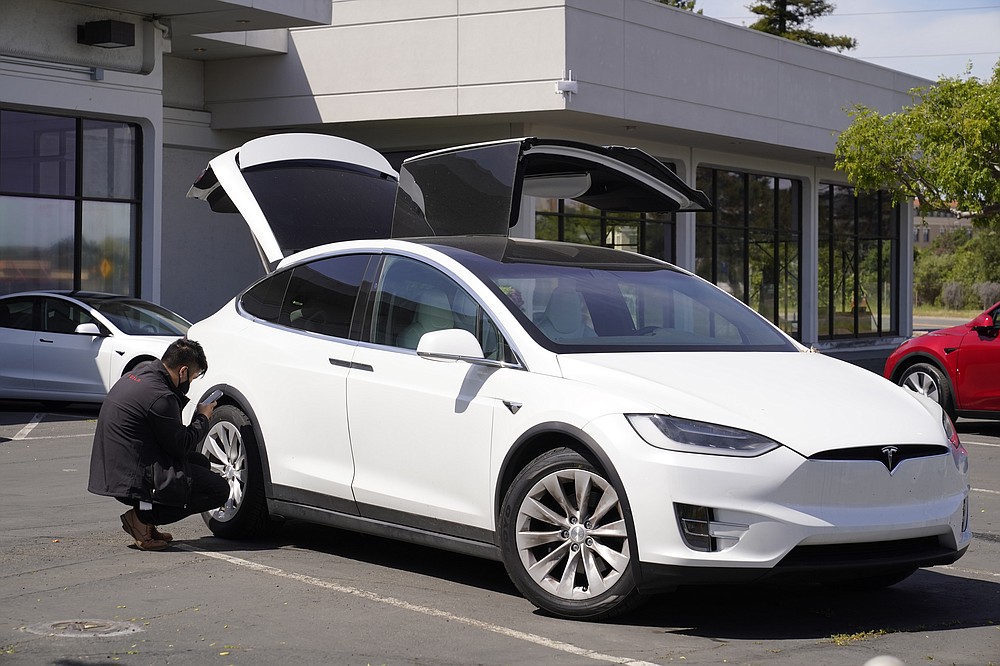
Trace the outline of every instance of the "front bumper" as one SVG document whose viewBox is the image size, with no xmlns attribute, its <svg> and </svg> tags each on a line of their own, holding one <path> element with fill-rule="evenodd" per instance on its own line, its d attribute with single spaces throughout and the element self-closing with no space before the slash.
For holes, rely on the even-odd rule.
<svg viewBox="0 0 1000 666">
<path fill-rule="evenodd" d="M 740 582 L 767 579 L 857 578 L 953 562 L 963 555 L 970 542 L 968 477 L 958 469 L 950 453 L 900 462 L 890 474 L 885 465 L 873 460 L 808 460 L 785 446 L 753 459 L 663 451 L 642 441 L 623 417 L 608 416 L 591 423 L 587 429 L 606 449 L 626 493 L 633 525 L 637 583 L 644 592 L 686 584 Z M 677 504 L 709 508 L 714 538 L 711 549 L 696 549 L 682 535 L 677 510 Z"/>
</svg>

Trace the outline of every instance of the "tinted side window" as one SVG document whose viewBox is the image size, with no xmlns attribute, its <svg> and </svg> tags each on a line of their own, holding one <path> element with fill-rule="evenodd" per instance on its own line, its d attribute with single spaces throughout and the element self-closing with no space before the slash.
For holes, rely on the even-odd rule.
<svg viewBox="0 0 1000 666">
<path fill-rule="evenodd" d="M 353 314 L 362 282 L 370 257 L 366 255 L 344 255 L 321 260 L 294 268 L 291 272 L 279 316 L 279 323 L 295 328 L 341 338 L 349 338 Z"/>
<path fill-rule="evenodd" d="M 415 350 L 422 335 L 433 331 L 456 328 L 465 329 L 475 335 L 483 349 L 486 359 L 513 361 L 513 355 L 496 326 L 474 298 L 457 283 L 436 269 L 411 259 L 400 257 L 387 257 L 377 291 L 375 315 L 371 333 L 372 342 Z"/>
<path fill-rule="evenodd" d="M 285 293 L 292 271 L 282 271 L 263 280 L 247 291 L 241 299 L 241 305 L 246 312 L 253 316 L 267 321 L 276 322 L 280 314 Z"/>
<path fill-rule="evenodd" d="M 34 326 L 35 298 L 31 297 L 12 299 L 3 302 L 0 306 L 0 327 L 27 330 L 32 330 Z"/>
<path fill-rule="evenodd" d="M 74 303 L 60 299 L 47 298 L 43 301 L 43 314 L 44 330 L 51 333 L 72 334 L 78 325 L 86 323 L 97 323 L 85 309 Z"/>
</svg>

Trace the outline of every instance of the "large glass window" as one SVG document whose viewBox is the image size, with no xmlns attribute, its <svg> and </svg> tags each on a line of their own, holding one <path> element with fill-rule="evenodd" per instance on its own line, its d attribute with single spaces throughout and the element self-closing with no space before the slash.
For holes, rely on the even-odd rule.
<svg viewBox="0 0 1000 666">
<path fill-rule="evenodd" d="M 534 236 L 539 239 L 554 240 L 601 246 L 636 252 L 667 261 L 675 261 L 675 215 L 671 213 L 623 213 L 605 212 L 573 200 L 561 199 L 537 199 Z"/>
<path fill-rule="evenodd" d="M 695 272 L 740 299 L 794 337 L 800 337 L 801 273 L 800 268 L 802 201 L 802 181 L 759 174 L 703 167 L 697 170 L 697 188 L 706 192 L 716 205 L 714 211 L 697 214 Z"/>
<path fill-rule="evenodd" d="M 79 289 L 138 295 L 138 239 L 140 197 L 139 158 L 141 154 L 140 131 L 136 124 L 40 114 L 0 109 L 0 293 L 46 288 Z"/>
<path fill-rule="evenodd" d="M 855 337 L 894 335 L 899 331 L 894 300 L 899 277 L 898 264 L 899 211 L 885 192 L 856 195 L 853 187 L 822 183 L 819 194 L 818 334 L 820 338 Z"/>
</svg>

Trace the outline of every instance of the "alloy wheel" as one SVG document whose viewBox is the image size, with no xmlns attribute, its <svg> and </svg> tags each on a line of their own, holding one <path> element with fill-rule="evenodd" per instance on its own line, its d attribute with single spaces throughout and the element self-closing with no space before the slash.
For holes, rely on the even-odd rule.
<svg viewBox="0 0 1000 666">
<path fill-rule="evenodd" d="M 910 390 L 922 395 L 924 395 L 940 403 L 939 392 L 939 387 L 935 378 L 925 371 L 917 370 L 908 374 L 903 380 L 902 385 Z"/>
<path fill-rule="evenodd" d="M 604 593 L 619 580 L 630 561 L 627 527 L 617 493 L 609 482 L 596 473 L 581 469 L 565 469 L 550 473 L 538 481 L 524 498 L 518 510 L 516 525 L 516 546 L 526 572 L 540 588 L 564 600 L 585 600 Z"/>
<path fill-rule="evenodd" d="M 248 466 L 245 446 L 238 427 L 227 421 L 220 421 L 212 426 L 204 442 L 203 451 L 210 461 L 211 469 L 225 478 L 230 485 L 230 494 L 225 503 L 219 508 L 209 512 L 210 516 L 221 523 L 231 520 L 238 512 L 244 498 L 248 476 Z"/>
</svg>

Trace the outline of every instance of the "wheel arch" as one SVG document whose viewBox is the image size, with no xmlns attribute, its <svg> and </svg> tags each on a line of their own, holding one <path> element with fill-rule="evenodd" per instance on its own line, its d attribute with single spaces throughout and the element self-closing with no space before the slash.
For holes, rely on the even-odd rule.
<svg viewBox="0 0 1000 666">
<path fill-rule="evenodd" d="M 257 451 L 262 469 L 265 497 L 272 498 L 273 494 L 268 457 L 265 441 L 258 420 L 250 402 L 242 392 L 228 384 L 221 383 L 207 387 L 198 400 L 202 400 L 217 389 L 222 390 L 223 394 L 217 402 L 217 408 L 226 405 L 235 407 L 243 411 L 249 419 L 257 444 Z"/>
<path fill-rule="evenodd" d="M 496 485 L 494 503 L 494 522 L 498 527 L 505 497 L 517 474 L 532 460 L 550 450 L 564 447 L 575 451 L 604 473 L 615 487 L 625 511 L 630 549 L 635 555 L 632 576 L 637 587 L 641 589 L 641 567 L 638 563 L 638 549 L 631 507 L 626 489 L 613 463 L 597 442 L 583 430 L 564 423 L 550 422 L 539 424 L 522 434 L 508 451 L 501 466 Z M 494 531 L 495 545 L 500 548 L 500 528 Z"/>
<path fill-rule="evenodd" d="M 952 377 L 945 363 L 936 356 L 923 350 L 910 353 L 904 356 L 896 363 L 889 379 L 898 385 L 901 376 L 912 366 L 919 363 L 928 363 L 934 365 L 952 383 Z"/>
<path fill-rule="evenodd" d="M 159 359 L 155 356 L 147 354 L 140 354 L 129 360 L 129 362 L 123 367 L 122 376 L 133 370 L 142 363 L 155 361 Z"/>
<path fill-rule="evenodd" d="M 942 406 L 953 420 L 956 416 L 959 409 L 957 391 L 955 378 L 945 363 L 935 355 L 924 351 L 918 351 L 905 355 L 895 366 L 890 378 L 893 383 L 900 385 L 900 379 L 910 368 L 921 363 L 931 365 L 939 371 L 947 384 L 944 388 L 947 396 L 946 403 Z"/>
</svg>

